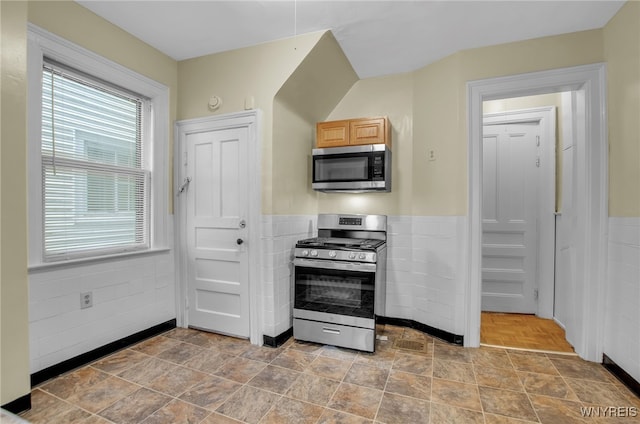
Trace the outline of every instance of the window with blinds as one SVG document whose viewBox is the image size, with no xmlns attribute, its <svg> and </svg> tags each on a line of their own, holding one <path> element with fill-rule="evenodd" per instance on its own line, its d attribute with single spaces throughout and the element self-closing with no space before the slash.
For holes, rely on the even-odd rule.
<svg viewBox="0 0 640 424">
<path fill-rule="evenodd" d="M 42 139 L 41 143 L 43 214 L 43 260 L 53 261 L 125 252 L 149 247 L 149 227 L 150 173 L 144 166 L 143 118 L 145 99 L 134 94 L 53 62 L 44 61 L 42 78 Z"/>
</svg>

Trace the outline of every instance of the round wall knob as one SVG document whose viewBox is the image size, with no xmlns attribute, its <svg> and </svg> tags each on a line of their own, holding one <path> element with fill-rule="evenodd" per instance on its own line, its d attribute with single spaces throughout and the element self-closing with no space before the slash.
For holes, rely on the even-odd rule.
<svg viewBox="0 0 640 424">
<path fill-rule="evenodd" d="M 208 104 L 208 108 L 212 111 L 219 109 L 222 104 L 222 99 L 218 96 L 214 95 L 210 97 Z"/>
<path fill-rule="evenodd" d="M 242 243 L 244 242 L 243 239 L 239 238 L 238 238 L 236 242 L 238 245 L 244 244 Z"/>
</svg>

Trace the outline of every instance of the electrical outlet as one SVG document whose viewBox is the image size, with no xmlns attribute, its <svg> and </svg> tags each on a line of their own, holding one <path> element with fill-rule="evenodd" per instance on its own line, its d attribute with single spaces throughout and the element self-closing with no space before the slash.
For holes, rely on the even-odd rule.
<svg viewBox="0 0 640 424">
<path fill-rule="evenodd" d="M 80 298 L 81 309 L 83 309 L 88 308 L 93 306 L 93 303 L 92 292 L 84 292 L 86 293 L 81 293 Z"/>
<path fill-rule="evenodd" d="M 435 151 L 434 149 L 430 149 L 428 152 L 428 160 L 431 161 L 435 161 L 436 158 Z"/>
</svg>

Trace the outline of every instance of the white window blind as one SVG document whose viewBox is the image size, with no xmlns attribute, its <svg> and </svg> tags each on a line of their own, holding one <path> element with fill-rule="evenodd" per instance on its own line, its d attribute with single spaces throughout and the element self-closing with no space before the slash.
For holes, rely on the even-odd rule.
<svg viewBox="0 0 640 424">
<path fill-rule="evenodd" d="M 45 59 L 43 68 L 42 89 L 42 133 L 41 156 L 42 160 L 43 240 L 44 261 L 53 261 L 123 252 L 149 247 L 149 212 L 150 172 L 144 168 L 143 117 L 146 99 Z"/>
</svg>

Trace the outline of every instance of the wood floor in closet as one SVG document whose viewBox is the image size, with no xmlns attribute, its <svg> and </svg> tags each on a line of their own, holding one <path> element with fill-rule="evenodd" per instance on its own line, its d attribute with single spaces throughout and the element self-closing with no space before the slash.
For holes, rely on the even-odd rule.
<svg viewBox="0 0 640 424">
<path fill-rule="evenodd" d="M 506 313 L 482 312 L 481 317 L 481 343 L 489 345 L 556 352 L 574 353 L 574 350 L 565 337 L 565 332 L 554 320 L 540 318 L 534 315 Z"/>
</svg>

